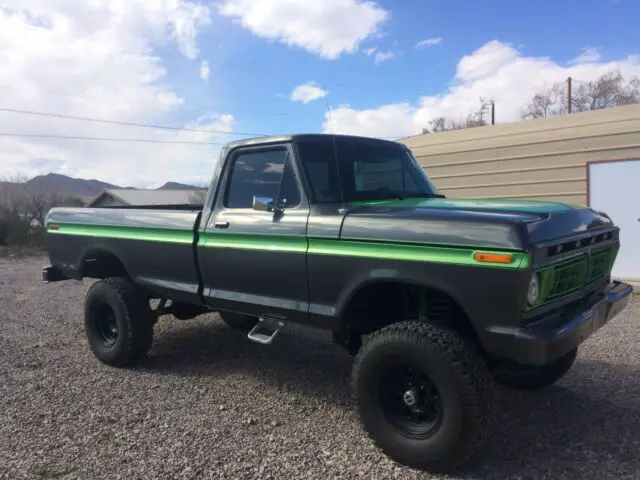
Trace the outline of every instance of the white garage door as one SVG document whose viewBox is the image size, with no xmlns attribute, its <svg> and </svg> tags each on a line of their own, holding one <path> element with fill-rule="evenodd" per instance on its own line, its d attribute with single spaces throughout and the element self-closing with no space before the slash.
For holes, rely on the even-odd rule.
<svg viewBox="0 0 640 480">
<path fill-rule="evenodd" d="M 595 209 L 607 213 L 620 228 L 621 247 L 612 274 L 614 278 L 640 282 L 640 159 L 636 160 L 595 163 L 588 165 L 589 173 L 589 206 Z"/>
</svg>

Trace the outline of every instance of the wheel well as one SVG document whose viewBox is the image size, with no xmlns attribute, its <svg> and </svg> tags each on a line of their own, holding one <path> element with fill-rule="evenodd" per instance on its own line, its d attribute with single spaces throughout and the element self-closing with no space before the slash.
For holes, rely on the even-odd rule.
<svg viewBox="0 0 640 480">
<path fill-rule="evenodd" d="M 82 260 L 80 270 L 81 277 L 96 278 L 101 279 L 111 277 L 129 277 L 128 273 L 122 262 L 114 254 L 107 252 L 100 251 L 87 254 Z"/>
<path fill-rule="evenodd" d="M 340 323 L 342 331 L 338 333 L 338 338 L 355 339 L 357 344 L 361 335 L 367 335 L 388 325 L 405 320 L 421 320 L 446 326 L 452 329 L 481 348 L 481 343 L 468 316 L 460 304 L 448 294 L 435 288 L 398 282 L 376 282 L 362 288 L 352 297 L 344 311 Z"/>
</svg>

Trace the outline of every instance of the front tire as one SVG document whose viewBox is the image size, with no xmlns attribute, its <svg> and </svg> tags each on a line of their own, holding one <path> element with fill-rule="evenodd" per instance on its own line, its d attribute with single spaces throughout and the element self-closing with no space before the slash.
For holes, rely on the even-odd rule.
<svg viewBox="0 0 640 480">
<path fill-rule="evenodd" d="M 511 388 L 519 390 L 536 390 L 546 388 L 554 384 L 568 373 L 574 364 L 577 357 L 578 348 L 576 348 L 554 361 L 548 364 L 540 366 L 530 366 L 516 365 L 502 366 L 498 367 L 494 373 L 494 380 L 499 384 Z"/>
<path fill-rule="evenodd" d="M 480 448 L 488 436 L 493 412 L 493 382 L 485 363 L 472 346 L 456 333 L 445 328 L 423 322 L 411 321 L 391 325 L 373 333 L 355 358 L 352 376 L 352 384 L 362 423 L 368 434 L 381 450 L 395 461 L 411 467 L 437 472 L 449 471 L 470 459 Z"/>
<path fill-rule="evenodd" d="M 108 278 L 96 282 L 89 288 L 85 300 L 85 314 L 84 318 L 85 330 L 91 349 L 96 357 L 105 364 L 116 367 L 123 367 L 133 365 L 146 355 L 150 349 L 153 341 L 153 331 L 154 317 L 146 296 L 142 294 L 136 285 L 126 278 Z"/>
</svg>

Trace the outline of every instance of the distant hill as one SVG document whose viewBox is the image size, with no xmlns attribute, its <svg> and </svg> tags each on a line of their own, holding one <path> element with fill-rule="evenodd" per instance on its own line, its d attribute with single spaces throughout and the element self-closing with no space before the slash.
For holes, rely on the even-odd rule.
<svg viewBox="0 0 640 480">
<path fill-rule="evenodd" d="M 88 179 L 74 178 L 61 174 L 51 173 L 44 175 L 39 175 L 25 182 L 26 186 L 35 190 L 49 194 L 58 193 L 65 195 L 79 197 L 85 199 L 93 198 L 105 189 L 121 189 L 123 188 L 130 189 L 134 187 L 123 187 L 94 179 Z M 188 190 L 197 189 L 197 187 L 176 182 L 168 182 L 157 189 Z"/>
<path fill-rule="evenodd" d="M 37 176 L 25 182 L 27 187 L 46 193 L 61 193 L 68 195 L 83 197 L 95 196 L 105 189 L 112 188 L 121 188 L 112 184 L 93 179 L 82 179 L 69 177 L 65 175 L 50 173 L 51 174 Z"/>
<path fill-rule="evenodd" d="M 160 190 L 192 190 L 196 189 L 201 188 L 201 187 L 175 182 L 168 182 L 163 185 L 157 188 Z"/>
</svg>

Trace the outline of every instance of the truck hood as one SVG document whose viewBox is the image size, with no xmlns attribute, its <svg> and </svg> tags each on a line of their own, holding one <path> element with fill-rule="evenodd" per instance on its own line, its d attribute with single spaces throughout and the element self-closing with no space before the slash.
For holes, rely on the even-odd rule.
<svg viewBox="0 0 640 480">
<path fill-rule="evenodd" d="M 410 198 L 402 200 L 387 200 L 353 203 L 350 208 L 343 223 L 341 234 L 342 239 L 438 244 L 485 248 L 528 249 L 534 244 L 552 241 L 592 230 L 600 230 L 614 226 L 610 218 L 589 208 L 555 202 L 503 199 L 479 199 Z"/>
<path fill-rule="evenodd" d="M 377 206 L 401 208 L 424 208 L 458 210 L 493 212 L 498 212 L 540 214 L 545 215 L 551 213 L 568 211 L 579 207 L 557 202 L 534 201 L 509 199 L 477 199 L 419 198 L 410 198 L 402 200 L 394 199 L 363 202 L 357 202 L 352 205 L 365 206 Z"/>
</svg>

